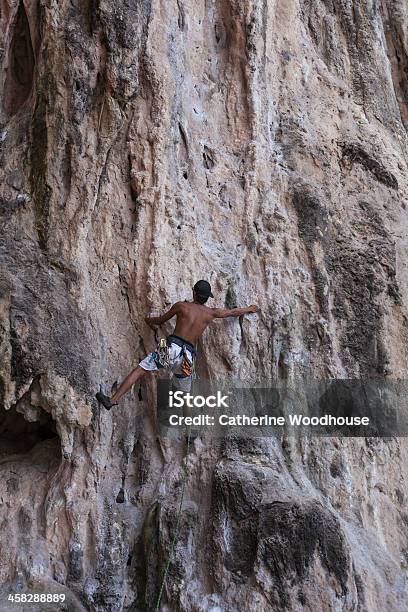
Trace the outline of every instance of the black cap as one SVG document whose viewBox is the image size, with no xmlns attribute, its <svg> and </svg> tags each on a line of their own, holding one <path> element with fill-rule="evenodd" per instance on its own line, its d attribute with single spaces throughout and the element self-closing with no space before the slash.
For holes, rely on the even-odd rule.
<svg viewBox="0 0 408 612">
<path fill-rule="evenodd" d="M 214 297 L 211 291 L 211 287 L 209 283 L 207 281 L 203 280 L 199 280 L 194 286 L 193 288 L 197 295 L 208 298 L 209 297 Z"/>
</svg>

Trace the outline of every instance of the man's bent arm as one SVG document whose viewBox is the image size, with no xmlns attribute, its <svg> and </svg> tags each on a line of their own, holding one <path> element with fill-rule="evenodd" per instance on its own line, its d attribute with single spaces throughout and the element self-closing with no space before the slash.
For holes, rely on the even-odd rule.
<svg viewBox="0 0 408 612">
<path fill-rule="evenodd" d="M 214 318 L 218 318 L 237 317 L 247 314 L 256 313 L 261 309 L 256 305 L 251 306 L 242 308 L 226 309 L 212 308 L 212 313 Z"/>
<path fill-rule="evenodd" d="M 149 325 L 160 325 L 167 321 L 176 315 L 179 311 L 179 301 L 172 306 L 168 312 L 158 317 L 145 317 L 145 322 Z"/>
</svg>

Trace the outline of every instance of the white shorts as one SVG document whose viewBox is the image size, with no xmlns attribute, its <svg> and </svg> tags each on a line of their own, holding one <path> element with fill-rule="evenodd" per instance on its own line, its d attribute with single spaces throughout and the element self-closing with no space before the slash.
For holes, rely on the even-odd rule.
<svg viewBox="0 0 408 612">
<path fill-rule="evenodd" d="M 153 371 L 166 370 L 172 375 L 174 384 L 177 388 L 187 393 L 191 390 L 192 379 L 192 375 L 186 375 L 182 368 L 185 357 L 192 363 L 193 363 L 194 356 L 187 346 L 182 347 L 175 343 L 171 342 L 169 348 L 169 365 L 165 367 L 161 364 L 157 351 L 154 351 L 148 354 L 139 364 L 142 369 L 153 372 Z"/>
</svg>

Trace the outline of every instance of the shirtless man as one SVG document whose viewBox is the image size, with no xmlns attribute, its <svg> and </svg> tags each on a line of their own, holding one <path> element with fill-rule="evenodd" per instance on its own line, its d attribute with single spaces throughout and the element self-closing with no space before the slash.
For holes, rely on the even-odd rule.
<svg viewBox="0 0 408 612">
<path fill-rule="evenodd" d="M 186 392 L 190 390 L 192 377 L 192 365 L 196 351 L 195 346 L 198 339 L 210 323 L 216 318 L 238 317 L 245 314 L 255 313 L 260 310 L 256 304 L 248 307 L 231 309 L 211 308 L 204 305 L 209 297 L 213 297 L 210 284 L 204 280 L 200 280 L 193 286 L 193 302 L 176 302 L 167 313 L 158 317 L 146 317 L 144 321 L 151 326 L 161 325 L 176 315 L 176 324 L 173 334 L 167 337 L 166 357 L 158 350 L 151 353 L 132 370 L 124 380 L 111 398 L 100 392 L 96 394 L 96 398 L 108 410 L 119 402 L 123 395 L 131 389 L 133 385 L 147 375 L 163 368 L 171 371 L 179 385 L 180 389 Z"/>
</svg>

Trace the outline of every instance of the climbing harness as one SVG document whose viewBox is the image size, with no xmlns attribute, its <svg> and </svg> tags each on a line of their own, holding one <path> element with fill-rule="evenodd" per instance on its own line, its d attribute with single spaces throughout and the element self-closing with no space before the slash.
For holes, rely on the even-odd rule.
<svg viewBox="0 0 408 612">
<path fill-rule="evenodd" d="M 156 606 L 153 612 L 159 612 L 162 597 L 167 576 L 170 565 L 178 539 L 180 527 L 180 523 L 186 483 L 188 475 L 188 461 L 190 450 L 190 442 L 191 430 L 187 428 L 187 444 L 186 453 L 184 458 L 183 471 L 184 471 L 182 483 L 182 488 L 178 512 L 177 515 L 175 531 L 171 544 L 168 559 L 164 571 Z"/>
<path fill-rule="evenodd" d="M 168 368 L 171 364 L 170 348 L 171 344 L 176 344 L 181 347 L 182 362 L 180 368 L 184 378 L 192 375 L 194 364 L 194 356 L 196 352 L 194 346 L 188 342 L 177 336 L 171 335 L 167 338 L 162 338 L 155 352 L 155 360 L 157 365 L 161 368 Z M 192 360 L 189 356 L 189 352 L 193 356 Z"/>
</svg>

